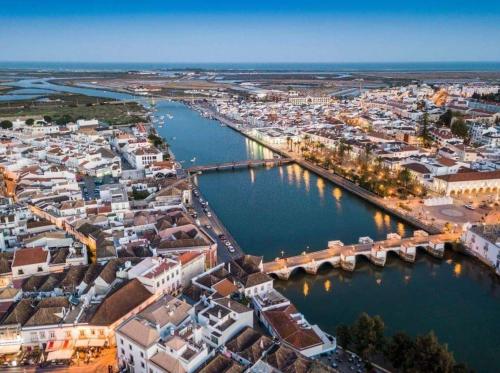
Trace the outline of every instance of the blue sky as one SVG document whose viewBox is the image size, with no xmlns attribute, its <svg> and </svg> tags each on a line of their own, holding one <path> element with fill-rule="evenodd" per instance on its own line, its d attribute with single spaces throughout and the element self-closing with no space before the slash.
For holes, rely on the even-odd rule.
<svg viewBox="0 0 500 373">
<path fill-rule="evenodd" d="M 327 62 L 500 61 L 500 0 L 453 1 L 445 0 L 362 0 L 354 1 L 302 0 L 233 1 L 159 0 L 126 1 L 94 0 L 81 1 L 77 0 L 0 0 L 0 61 L 181 62 Z"/>
</svg>

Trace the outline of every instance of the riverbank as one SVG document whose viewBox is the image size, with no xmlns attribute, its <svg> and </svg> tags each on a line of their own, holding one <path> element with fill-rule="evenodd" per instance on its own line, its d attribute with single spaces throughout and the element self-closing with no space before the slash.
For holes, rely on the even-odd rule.
<svg viewBox="0 0 500 373">
<path fill-rule="evenodd" d="M 364 189 L 352 182 L 340 176 L 328 171 L 305 160 L 296 156 L 296 155 L 266 143 L 253 136 L 243 129 L 236 123 L 216 113 L 212 108 L 206 107 L 199 107 L 188 102 L 187 104 L 195 109 L 210 110 L 212 117 L 235 131 L 267 148 L 273 152 L 283 157 L 291 159 L 302 167 L 331 182 L 337 185 L 376 206 L 382 210 L 404 221 L 413 226 L 423 230 L 431 234 L 437 234 L 442 233 L 442 229 L 429 225 L 398 209 L 392 207 L 387 204 L 386 200 Z"/>
</svg>

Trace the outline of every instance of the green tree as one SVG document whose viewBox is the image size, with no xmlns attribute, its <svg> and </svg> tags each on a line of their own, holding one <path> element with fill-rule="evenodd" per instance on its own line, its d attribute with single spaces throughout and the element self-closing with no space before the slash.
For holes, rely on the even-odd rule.
<svg viewBox="0 0 500 373">
<path fill-rule="evenodd" d="M 0 122 L 0 127 L 3 129 L 8 129 L 12 128 L 13 124 L 10 120 L 4 120 Z"/>
<path fill-rule="evenodd" d="M 31 126 L 34 124 L 34 119 L 32 118 L 28 118 L 25 122 L 26 125 Z"/>
<path fill-rule="evenodd" d="M 50 123 L 52 122 L 52 117 L 48 115 L 45 115 L 43 118 L 45 122 Z"/>
<path fill-rule="evenodd" d="M 384 324 L 382 320 L 379 316 L 371 317 L 368 314 L 362 313 L 352 327 L 353 342 L 354 350 L 365 359 L 369 358 L 374 352 L 382 350 L 384 343 Z"/>
<path fill-rule="evenodd" d="M 423 116 L 422 121 L 421 134 L 424 146 L 427 147 L 431 144 L 432 140 L 429 131 L 428 127 L 429 125 L 429 116 L 427 112 L 425 112 Z"/>
<path fill-rule="evenodd" d="M 59 125 L 65 125 L 70 122 L 73 122 L 74 120 L 71 115 L 67 114 L 65 114 L 60 117 L 56 119 L 56 123 Z"/>
<path fill-rule="evenodd" d="M 407 358 L 413 354 L 414 346 L 414 342 L 410 336 L 403 332 L 398 332 L 390 338 L 389 342 L 386 347 L 384 351 L 384 355 L 391 363 L 395 368 L 400 369 L 406 367 Z"/>
<path fill-rule="evenodd" d="M 453 112 L 452 111 L 448 109 L 446 112 L 441 115 L 438 121 L 438 124 L 442 126 L 450 127 L 453 116 Z"/>
<path fill-rule="evenodd" d="M 399 173 L 398 178 L 405 188 L 406 188 L 411 180 L 411 175 L 410 171 L 406 168 L 403 167 Z"/>
<path fill-rule="evenodd" d="M 468 139 L 469 135 L 469 130 L 468 126 L 463 118 L 457 118 L 453 123 L 451 127 L 451 130 L 453 134 L 463 139 Z"/>
<path fill-rule="evenodd" d="M 447 345 L 441 345 L 433 332 L 427 334 L 416 338 L 412 355 L 408 358 L 408 371 L 413 372 L 442 373 L 450 373 L 455 363 L 455 361 L 452 353 L 447 350 Z"/>
<path fill-rule="evenodd" d="M 336 336 L 338 344 L 344 348 L 345 349 L 349 348 L 349 344 L 350 345 L 352 341 L 352 337 L 350 327 L 344 324 L 339 324 L 336 329 Z"/>
</svg>

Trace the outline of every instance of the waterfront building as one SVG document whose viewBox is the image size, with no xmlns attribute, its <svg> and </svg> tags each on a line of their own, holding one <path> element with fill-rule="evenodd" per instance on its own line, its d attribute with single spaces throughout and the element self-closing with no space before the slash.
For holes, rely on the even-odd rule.
<svg viewBox="0 0 500 373">
<path fill-rule="evenodd" d="M 292 96 L 288 98 L 288 100 L 291 104 L 296 105 L 328 105 L 332 102 L 332 98 L 328 96 L 309 96 L 301 97 L 293 95 Z"/>
<path fill-rule="evenodd" d="M 470 253 L 494 269 L 498 276 L 500 273 L 500 224 L 494 224 L 490 225 L 474 225 L 465 230 L 461 238 L 462 242 Z"/>
<path fill-rule="evenodd" d="M 473 194 L 478 193 L 496 193 L 500 188 L 500 171 L 478 172 L 480 171 L 471 171 L 467 172 L 461 172 L 453 174 L 443 175 L 434 177 L 432 186 L 435 191 L 442 193 L 448 196 L 454 194 L 469 193 Z"/>
</svg>

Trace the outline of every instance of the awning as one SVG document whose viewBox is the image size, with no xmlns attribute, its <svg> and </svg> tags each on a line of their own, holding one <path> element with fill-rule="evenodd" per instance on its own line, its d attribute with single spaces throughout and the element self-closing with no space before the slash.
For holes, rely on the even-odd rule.
<svg viewBox="0 0 500 373">
<path fill-rule="evenodd" d="M 67 349 L 63 350 L 59 350 L 50 352 L 47 357 L 47 361 L 60 360 L 66 360 L 71 359 L 71 358 L 73 354 L 73 350 L 71 349 Z"/>
<path fill-rule="evenodd" d="M 104 339 L 91 339 L 89 343 L 89 346 L 94 347 L 101 347 L 105 345 L 106 340 Z"/>
<path fill-rule="evenodd" d="M 63 340 L 59 341 L 49 341 L 45 349 L 45 352 L 50 352 L 58 350 L 69 349 L 72 345 L 71 341 L 69 340 Z"/>
<path fill-rule="evenodd" d="M 89 343 L 89 339 L 80 339 L 75 342 L 75 347 L 87 347 Z"/>
<path fill-rule="evenodd" d="M 14 345 L 1 345 L 0 348 L 0 354 L 11 354 L 16 353 L 20 350 L 21 346 L 21 344 L 16 344 Z"/>
</svg>

